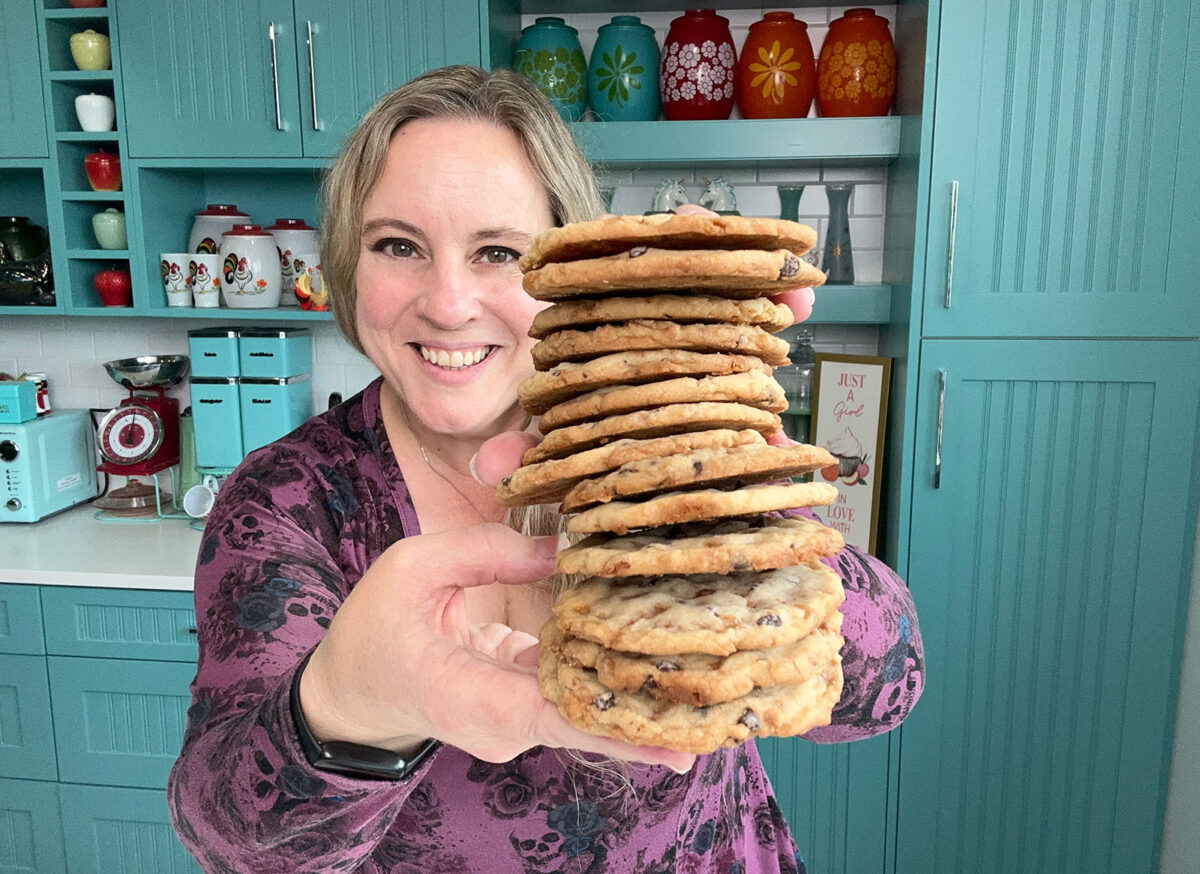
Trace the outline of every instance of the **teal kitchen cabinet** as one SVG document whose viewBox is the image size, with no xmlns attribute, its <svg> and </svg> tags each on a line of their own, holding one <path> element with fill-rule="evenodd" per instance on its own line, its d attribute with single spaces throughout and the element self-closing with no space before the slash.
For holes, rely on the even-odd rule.
<svg viewBox="0 0 1200 874">
<path fill-rule="evenodd" d="M 0 5 L 0 129 L 5 133 L 0 138 L 0 158 L 29 157 L 48 157 L 48 144 L 44 118 L 44 98 L 40 73 L 41 67 L 35 1 L 31 0 L 10 0 Z"/>
<path fill-rule="evenodd" d="M 66 870 L 57 784 L 50 782 L 40 782 L 0 778 L 0 874 L 62 874 Z"/>
<path fill-rule="evenodd" d="M 370 0 L 350 4 L 321 0 L 257 0 L 233 4 L 205 0 L 121 0 L 118 11 L 131 156 L 139 157 L 244 158 L 325 157 L 335 155 L 343 138 L 378 96 L 425 70 L 448 63 L 480 63 L 479 5 L 468 0 L 405 2 Z"/>
<path fill-rule="evenodd" d="M 1004 870 L 1045 873 L 1157 871 L 1196 518 L 1198 470 L 1196 425 L 1200 404 L 1200 341 L 927 340 L 922 344 L 908 580 L 921 618 L 929 680 L 922 699 L 902 728 L 896 872 L 983 874 Z"/>
<path fill-rule="evenodd" d="M 1200 250 L 1195 244 L 1195 205 L 1200 199 L 1200 167 L 1195 150 L 1200 137 L 1200 6 L 1190 0 L 1119 0 L 1098 4 L 1013 0 L 987 4 L 942 2 L 938 49 L 923 329 L 924 336 L 1196 336 L 1200 329 L 1200 296 L 1196 292 Z"/>
<path fill-rule="evenodd" d="M 0 584 L 0 771 L 6 779 L 0 780 L 0 872 L 130 873 L 200 871 L 174 835 L 166 803 L 166 780 L 181 744 L 197 654 L 191 593 Z"/>
</svg>

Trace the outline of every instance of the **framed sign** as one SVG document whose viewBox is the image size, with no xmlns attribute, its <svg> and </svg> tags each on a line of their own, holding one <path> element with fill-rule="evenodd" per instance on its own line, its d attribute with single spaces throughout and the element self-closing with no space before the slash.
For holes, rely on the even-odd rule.
<svg viewBox="0 0 1200 874">
<path fill-rule="evenodd" d="M 837 464 L 824 468 L 815 475 L 838 486 L 839 496 L 834 503 L 818 514 L 826 524 L 842 533 L 846 542 L 875 554 L 879 511 L 880 478 L 892 359 L 887 358 L 838 354 L 816 353 L 813 380 L 810 443 L 827 449 L 838 459 Z"/>
</svg>

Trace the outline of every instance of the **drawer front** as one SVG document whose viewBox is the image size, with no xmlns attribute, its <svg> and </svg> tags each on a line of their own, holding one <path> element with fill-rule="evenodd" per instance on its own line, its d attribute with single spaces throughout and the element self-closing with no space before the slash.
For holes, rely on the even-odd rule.
<svg viewBox="0 0 1200 874">
<path fill-rule="evenodd" d="M 57 784 L 24 780 L 0 779 L 0 874 L 62 874 L 66 869 L 63 847 L 58 788 Z"/>
<path fill-rule="evenodd" d="M 51 703 L 45 661 L 43 656 L 0 654 L 0 774 L 12 778 L 55 780 L 57 776 L 51 712 Z"/>
<path fill-rule="evenodd" d="M 68 874 L 186 874 L 200 874 L 201 870 L 179 841 L 170 823 L 165 791 L 160 791 L 63 784 L 59 788 L 64 826 L 63 833 Z"/>
<path fill-rule="evenodd" d="M 189 684 L 195 673 L 194 665 L 181 663 L 77 658 L 50 656 L 48 661 L 59 772 L 61 781 L 164 789 L 170 769 L 180 751 L 190 699 Z"/>
<path fill-rule="evenodd" d="M 43 642 L 41 610 L 37 586 L 0 583 L 0 653 L 40 654 L 45 651 Z"/>
<path fill-rule="evenodd" d="M 194 663 L 198 658 L 192 593 L 136 590 L 60 587 L 42 587 L 42 598 L 47 654 L 187 662 Z"/>
</svg>

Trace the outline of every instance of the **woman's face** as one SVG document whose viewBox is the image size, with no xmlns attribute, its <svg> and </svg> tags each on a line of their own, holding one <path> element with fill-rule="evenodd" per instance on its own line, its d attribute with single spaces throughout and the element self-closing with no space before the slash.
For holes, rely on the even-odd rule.
<svg viewBox="0 0 1200 874">
<path fill-rule="evenodd" d="M 517 260 L 538 233 L 554 225 L 547 195 L 515 137 L 507 130 L 483 121 L 425 119 L 408 123 L 393 136 L 380 179 L 364 204 L 357 282 L 357 328 L 366 353 L 407 406 L 410 418 L 438 433 L 478 438 L 521 426 L 524 416 L 516 402 L 517 385 L 532 372 L 528 331 L 534 314 L 545 305 L 524 294 Z"/>
</svg>

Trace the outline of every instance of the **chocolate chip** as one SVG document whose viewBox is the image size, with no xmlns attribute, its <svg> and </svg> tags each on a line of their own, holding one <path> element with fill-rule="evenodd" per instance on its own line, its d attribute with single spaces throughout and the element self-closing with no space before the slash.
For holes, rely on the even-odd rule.
<svg viewBox="0 0 1200 874">
<path fill-rule="evenodd" d="M 679 670 L 679 666 L 674 662 L 667 660 L 663 660 L 655 665 L 656 669 L 661 672 L 673 672 Z"/>
<path fill-rule="evenodd" d="M 761 729 L 761 722 L 752 709 L 746 709 L 738 721 L 741 724 L 751 731 Z"/>
<path fill-rule="evenodd" d="M 779 274 L 779 278 L 784 279 L 796 276 L 800 270 L 799 266 L 801 262 L 797 256 L 789 254 L 785 258 Z"/>
<path fill-rule="evenodd" d="M 657 684 L 653 678 L 654 677 L 647 677 L 641 686 L 640 691 L 644 693 L 651 694 L 657 688 Z"/>
<path fill-rule="evenodd" d="M 628 258 L 635 258 L 644 254 L 648 251 L 648 247 L 644 245 L 636 246 L 630 249 L 628 253 Z"/>
<path fill-rule="evenodd" d="M 699 461 L 694 461 L 692 466 L 694 474 L 700 474 L 703 470 L 703 462 Z"/>
<path fill-rule="evenodd" d="M 765 614 L 756 619 L 756 625 L 761 626 L 767 626 L 778 627 L 782 625 L 782 620 L 777 614 Z"/>
<path fill-rule="evenodd" d="M 717 590 L 713 588 L 704 588 L 696 591 L 695 593 L 695 597 L 703 597 L 715 594 Z"/>
<path fill-rule="evenodd" d="M 595 707 L 601 711 L 606 711 L 614 705 L 615 701 L 615 696 L 611 691 L 606 693 L 596 696 L 593 701 Z"/>
</svg>

